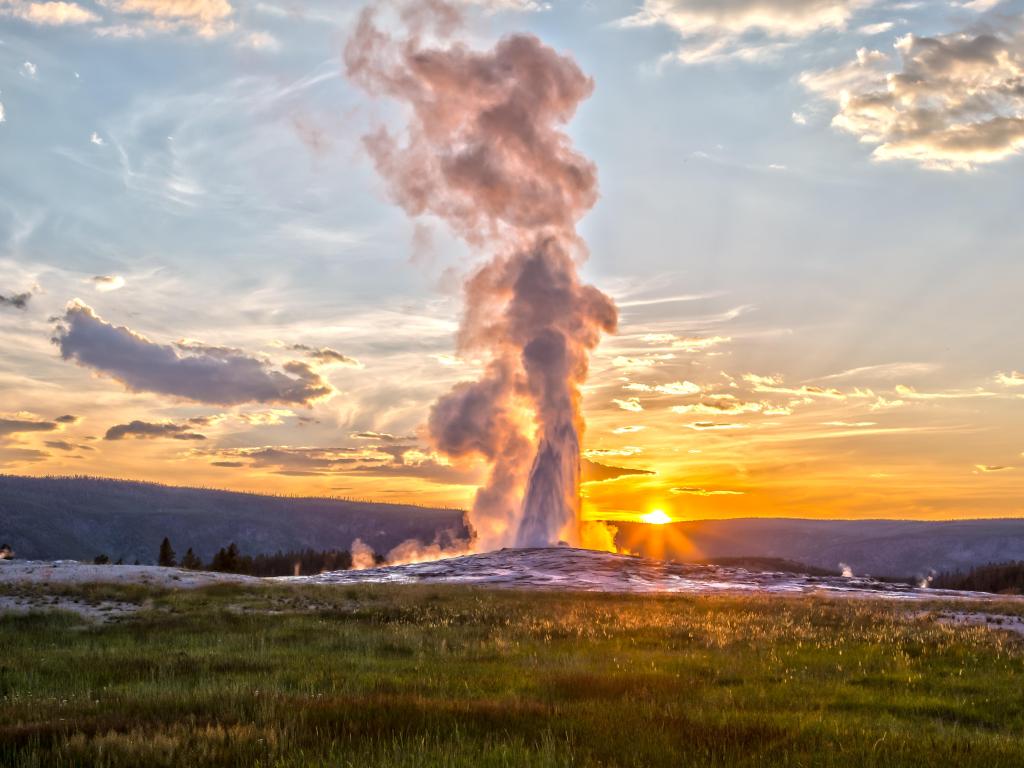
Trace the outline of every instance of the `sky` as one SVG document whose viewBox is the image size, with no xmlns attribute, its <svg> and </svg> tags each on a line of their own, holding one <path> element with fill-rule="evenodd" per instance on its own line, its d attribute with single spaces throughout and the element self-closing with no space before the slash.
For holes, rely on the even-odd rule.
<svg viewBox="0 0 1024 768">
<path fill-rule="evenodd" d="M 594 351 L 584 392 L 584 515 L 596 519 L 630 519 L 658 508 L 678 519 L 760 516 L 935 519 L 1020 516 L 1024 483 L 1023 229 L 1019 220 L 1024 178 L 1024 2 L 875 2 L 871 0 L 550 0 L 462 0 L 468 45 L 485 49 L 507 33 L 529 33 L 574 59 L 595 85 L 567 128 L 576 148 L 597 165 L 601 198 L 578 227 L 590 250 L 582 276 L 617 301 L 620 327 Z M 214 0 L 0 1 L 0 473 L 86 474 L 232 489 L 469 507 L 484 465 L 443 456 L 424 428 L 433 402 L 484 364 L 457 350 L 463 283 L 487 257 L 428 214 L 412 220 L 392 201 L 362 139 L 381 125 L 401 130 L 404 107 L 369 95 L 346 78 L 341 56 L 363 3 Z"/>
</svg>

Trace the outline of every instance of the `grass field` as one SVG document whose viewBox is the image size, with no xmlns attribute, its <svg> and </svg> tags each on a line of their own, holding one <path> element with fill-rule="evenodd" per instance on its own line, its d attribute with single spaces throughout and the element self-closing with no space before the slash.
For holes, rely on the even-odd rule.
<svg viewBox="0 0 1024 768">
<path fill-rule="evenodd" d="M 111 587 L 63 588 L 63 594 L 140 604 L 140 612 L 101 625 L 59 612 L 0 616 L 0 765 L 9 766 L 764 766 L 1024 766 L 1024 639 L 1005 632 L 940 624 L 917 615 L 921 606 L 810 599 L 649 597 L 486 591 L 448 587 L 217 587 L 194 591 L 163 592 Z"/>
</svg>

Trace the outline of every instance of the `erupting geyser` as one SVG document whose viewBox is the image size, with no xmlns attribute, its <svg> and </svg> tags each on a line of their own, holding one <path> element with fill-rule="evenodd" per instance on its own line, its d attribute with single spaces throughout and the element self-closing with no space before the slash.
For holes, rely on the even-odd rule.
<svg viewBox="0 0 1024 768">
<path fill-rule="evenodd" d="M 579 388 L 587 374 L 589 354 L 604 333 L 614 332 L 618 314 L 611 299 L 592 286 L 581 284 L 576 267 L 586 256 L 586 247 L 576 231 L 576 222 L 597 200 L 595 165 L 574 150 L 562 129 L 594 86 L 573 61 L 528 35 L 505 36 L 491 51 L 476 51 L 453 39 L 461 23 L 459 12 L 441 2 L 421 1 L 396 9 L 401 34 L 382 30 L 375 7 L 365 9 L 344 54 L 348 76 L 370 92 L 394 97 L 411 107 L 405 135 L 397 138 L 382 128 L 364 141 L 393 198 L 411 215 L 432 214 L 445 220 L 467 242 L 491 258 L 466 282 L 466 308 L 458 337 L 459 351 L 488 361 L 480 380 L 460 383 L 434 405 L 427 425 L 436 449 L 451 457 L 482 456 L 491 467 L 486 484 L 478 490 L 472 514 L 480 546 L 546 546 L 560 541 L 580 542 L 580 447 L 583 430 Z"/>
</svg>

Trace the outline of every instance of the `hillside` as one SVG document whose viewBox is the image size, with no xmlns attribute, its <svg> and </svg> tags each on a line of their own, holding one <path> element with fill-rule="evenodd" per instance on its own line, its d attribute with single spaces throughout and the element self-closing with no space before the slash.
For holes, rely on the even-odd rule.
<svg viewBox="0 0 1024 768">
<path fill-rule="evenodd" d="M 439 537 L 442 544 L 470 535 L 460 510 L 315 498 L 292 498 L 94 478 L 36 478 L 0 475 L 0 544 L 9 543 L 19 559 L 91 559 L 101 553 L 129 562 L 154 563 L 161 538 L 168 535 L 180 556 L 189 546 L 205 561 L 220 547 L 234 540 L 248 554 L 305 549 L 348 549 L 354 539 L 359 538 L 381 553 L 411 537 L 430 543 Z"/>
<path fill-rule="evenodd" d="M 779 558 L 837 572 L 845 565 L 858 575 L 909 577 L 923 576 L 932 572 L 963 570 L 988 563 L 1024 560 L 1024 519 L 996 519 L 929 522 L 893 520 L 823 520 L 772 518 L 746 518 L 742 519 L 693 521 L 670 524 L 653 531 L 650 526 L 618 522 L 618 545 L 642 554 L 691 561 L 733 557 L 756 557 Z"/>
</svg>

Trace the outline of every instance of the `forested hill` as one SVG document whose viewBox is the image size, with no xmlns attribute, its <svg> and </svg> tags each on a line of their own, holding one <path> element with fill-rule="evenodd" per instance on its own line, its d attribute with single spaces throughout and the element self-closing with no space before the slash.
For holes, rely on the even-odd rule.
<svg viewBox="0 0 1024 768">
<path fill-rule="evenodd" d="M 429 543 L 438 538 L 442 544 L 470 535 L 461 510 L 321 498 L 283 497 L 85 477 L 40 478 L 0 475 L 0 544 L 9 544 L 19 559 L 91 559 L 102 552 L 115 561 L 154 563 L 162 537 L 167 536 L 180 554 L 190 547 L 206 561 L 221 547 L 233 541 L 247 554 L 308 549 L 347 549 L 357 537 L 381 553 L 411 537 Z"/>
</svg>

